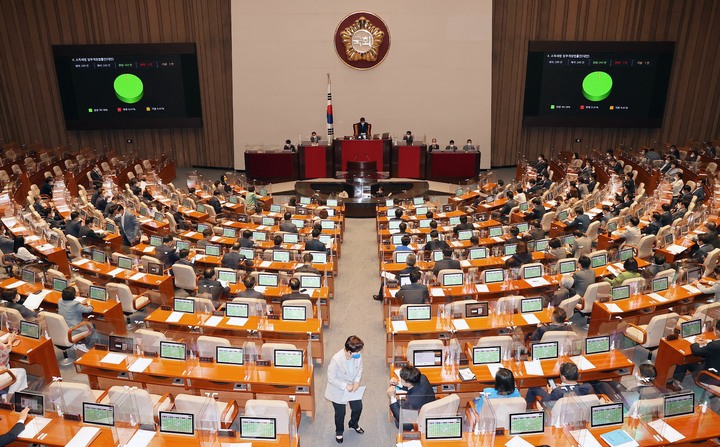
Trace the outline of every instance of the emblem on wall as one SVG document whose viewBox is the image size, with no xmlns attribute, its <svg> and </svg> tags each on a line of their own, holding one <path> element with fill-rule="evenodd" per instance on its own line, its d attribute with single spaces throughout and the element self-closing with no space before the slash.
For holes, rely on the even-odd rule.
<svg viewBox="0 0 720 447">
<path fill-rule="evenodd" d="M 338 26 L 335 32 L 335 45 L 338 56 L 348 66 L 358 69 L 370 69 L 380 64 L 386 56 L 390 45 L 390 36 L 386 24 L 376 15 L 366 12 L 356 12 L 343 19 Z"/>
</svg>

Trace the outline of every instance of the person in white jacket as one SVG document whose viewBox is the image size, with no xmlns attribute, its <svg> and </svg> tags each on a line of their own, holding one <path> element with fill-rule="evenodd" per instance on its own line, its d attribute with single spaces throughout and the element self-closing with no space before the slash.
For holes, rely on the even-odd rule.
<svg viewBox="0 0 720 447">
<path fill-rule="evenodd" d="M 344 423 L 346 412 L 346 404 L 349 403 L 351 410 L 351 415 L 348 426 L 360 434 L 365 432 L 359 425 L 359 421 L 362 411 L 362 399 L 348 401 L 344 399 L 345 392 L 355 392 L 360 386 L 363 370 L 363 365 L 361 353 L 365 343 L 358 337 L 353 335 L 347 338 L 344 348 L 333 355 L 328 367 L 328 382 L 324 396 L 333 403 L 335 417 L 335 431 L 337 444 L 343 442 Z"/>
</svg>

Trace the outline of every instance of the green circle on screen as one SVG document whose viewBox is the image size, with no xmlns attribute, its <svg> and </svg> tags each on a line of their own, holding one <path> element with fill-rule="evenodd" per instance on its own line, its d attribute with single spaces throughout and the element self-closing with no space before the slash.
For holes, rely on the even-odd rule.
<svg viewBox="0 0 720 447">
<path fill-rule="evenodd" d="M 114 82 L 114 90 L 118 99 L 127 104 L 134 104 L 142 99 L 144 92 L 144 88 L 143 83 L 140 78 L 133 74 L 125 73 L 127 74 L 122 74 L 117 77 Z"/>
<path fill-rule="evenodd" d="M 610 75 L 601 71 L 596 71 L 587 75 L 583 80 L 582 87 L 584 97 L 590 101 L 596 102 L 601 101 L 607 98 L 611 92 L 613 84 L 613 81 Z"/>
</svg>

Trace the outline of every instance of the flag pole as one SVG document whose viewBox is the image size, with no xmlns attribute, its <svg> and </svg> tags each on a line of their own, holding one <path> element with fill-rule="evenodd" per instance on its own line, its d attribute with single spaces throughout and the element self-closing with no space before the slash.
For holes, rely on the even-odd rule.
<svg viewBox="0 0 720 447">
<path fill-rule="evenodd" d="M 330 73 L 327 73 L 327 108 L 326 113 L 328 141 L 331 145 L 334 138 L 333 113 L 332 105 L 332 101 L 331 82 Z"/>
</svg>

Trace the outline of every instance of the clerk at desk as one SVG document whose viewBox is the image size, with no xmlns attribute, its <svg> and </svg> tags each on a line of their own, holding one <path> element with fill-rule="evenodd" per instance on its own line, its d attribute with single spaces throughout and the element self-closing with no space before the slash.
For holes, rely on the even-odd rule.
<svg viewBox="0 0 720 447">
<path fill-rule="evenodd" d="M 361 117 L 359 122 L 354 124 L 354 136 L 359 139 L 368 139 L 371 131 L 372 126 L 370 123 L 366 122 L 364 117 Z"/>
</svg>

